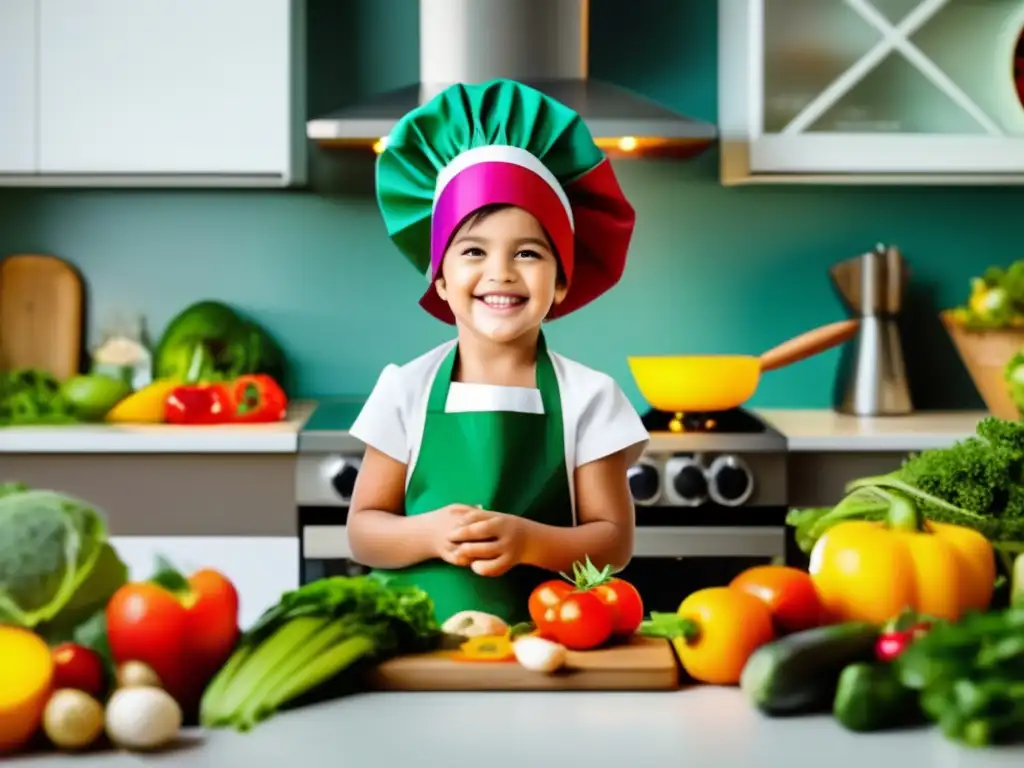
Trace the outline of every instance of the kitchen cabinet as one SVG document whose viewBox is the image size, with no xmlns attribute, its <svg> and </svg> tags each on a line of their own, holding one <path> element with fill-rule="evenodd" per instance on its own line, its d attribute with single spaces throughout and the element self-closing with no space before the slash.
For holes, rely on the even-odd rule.
<svg viewBox="0 0 1024 768">
<path fill-rule="evenodd" d="M 34 167 L 0 168 L 0 184 L 100 186 L 287 186 L 305 179 L 304 0 L 12 0 L 15 6 L 31 6 L 35 34 L 23 35 L 24 59 L 37 67 L 25 78 L 36 90 L 20 98 L 35 106 L 31 135 L 36 151 L 19 153 L 19 158 L 36 158 Z M 0 57 L 0 106 L 5 107 L 14 81 Z M 11 11 L 0 11 L 0 28 Z"/>
<path fill-rule="evenodd" d="M 719 0 L 719 110 L 723 184 L 756 182 L 871 183 L 1024 183 L 1024 108 L 1016 90 L 1015 65 L 1024 17 L 1023 0 Z"/>
<path fill-rule="evenodd" d="M 36 83 L 36 49 L 35 44 L 37 25 L 36 0 L 4 0 L 0 5 L 0 173 L 31 173 L 35 171 L 37 158 Z"/>
</svg>

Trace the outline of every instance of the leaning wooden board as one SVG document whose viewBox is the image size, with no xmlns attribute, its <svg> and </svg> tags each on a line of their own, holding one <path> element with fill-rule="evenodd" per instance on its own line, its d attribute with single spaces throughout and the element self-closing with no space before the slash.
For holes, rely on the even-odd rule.
<svg viewBox="0 0 1024 768">
<path fill-rule="evenodd" d="M 31 368 L 45 370 L 61 381 L 78 374 L 81 355 L 84 297 L 81 277 L 69 263 L 50 255 L 19 254 L 0 259 L 0 370 Z"/>
<path fill-rule="evenodd" d="M 637 636 L 622 645 L 586 652 L 569 652 L 566 667 L 554 674 L 549 675 L 528 670 L 515 662 L 454 661 L 451 652 L 442 651 L 399 657 L 384 662 L 370 673 L 370 684 L 377 689 L 399 691 L 455 691 L 578 690 L 608 691 L 615 690 L 673 690 L 679 688 L 679 673 L 674 651 L 667 640 Z"/>
</svg>

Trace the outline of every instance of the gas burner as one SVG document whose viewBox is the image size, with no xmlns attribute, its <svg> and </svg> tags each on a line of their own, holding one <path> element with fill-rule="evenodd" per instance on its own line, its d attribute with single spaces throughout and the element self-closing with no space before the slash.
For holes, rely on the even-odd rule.
<svg viewBox="0 0 1024 768">
<path fill-rule="evenodd" d="M 674 413 L 652 409 L 641 418 L 645 427 L 649 432 L 665 432 L 681 434 L 705 433 L 720 434 L 753 434 L 766 432 L 766 426 L 759 418 L 741 408 L 737 408 L 726 411 Z"/>
</svg>

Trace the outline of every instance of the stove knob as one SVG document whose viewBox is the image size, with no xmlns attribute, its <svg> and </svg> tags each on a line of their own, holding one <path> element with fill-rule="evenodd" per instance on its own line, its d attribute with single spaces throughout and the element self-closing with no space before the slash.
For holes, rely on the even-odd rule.
<svg viewBox="0 0 1024 768">
<path fill-rule="evenodd" d="M 358 461 L 348 460 L 342 460 L 337 466 L 330 478 L 331 485 L 336 493 L 340 496 L 342 501 L 347 502 L 351 500 L 359 470 L 359 465 Z"/>
<path fill-rule="evenodd" d="M 666 472 L 672 478 L 671 486 L 678 505 L 694 507 L 698 506 L 708 499 L 708 485 L 703 467 L 695 458 L 688 456 L 670 458 L 666 466 Z"/>
<path fill-rule="evenodd" d="M 732 455 L 723 455 L 716 458 L 712 463 L 708 471 L 709 481 L 709 493 L 713 501 L 724 506 L 737 507 L 745 503 L 751 496 L 754 490 L 754 481 L 750 469 L 742 459 Z"/>
<path fill-rule="evenodd" d="M 656 502 L 660 496 L 661 488 L 661 478 L 657 467 L 650 463 L 642 461 L 629 468 L 627 475 L 631 495 L 637 504 L 643 506 L 648 506 Z"/>
</svg>

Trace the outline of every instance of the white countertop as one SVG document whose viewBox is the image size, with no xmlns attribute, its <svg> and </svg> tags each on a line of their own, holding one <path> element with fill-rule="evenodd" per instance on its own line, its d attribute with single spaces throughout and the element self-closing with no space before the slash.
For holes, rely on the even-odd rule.
<svg viewBox="0 0 1024 768">
<path fill-rule="evenodd" d="M 102 424 L 0 428 L 0 453 L 295 453 L 298 449 L 298 434 L 316 407 L 314 401 L 295 401 L 286 422 L 259 425 L 191 426 L 155 425 L 112 425 Z M 977 422 L 988 414 L 980 411 L 943 412 L 922 412 L 903 417 L 863 418 L 840 415 L 830 410 L 757 409 L 757 413 L 788 438 L 789 450 L 796 452 L 908 452 L 948 446 L 974 433 Z"/>
<path fill-rule="evenodd" d="M 526 764 L 534 768 L 620 768 L 625 765 L 706 768 L 854 768 L 873 765 L 882 768 L 1019 768 L 1024 762 L 1024 746 L 980 749 L 969 749 L 948 741 L 934 727 L 858 735 L 845 730 L 828 715 L 770 719 L 755 712 L 737 689 L 702 686 L 671 692 L 580 692 L 366 693 L 281 713 L 244 734 L 231 731 L 189 732 L 179 748 L 144 757 L 116 752 L 15 757 L 4 761 L 13 768 L 113 768 L 145 765 L 189 768 L 296 765 L 305 768 L 334 768 L 339 765 L 374 766 L 444 765 L 448 768 L 517 768 Z"/>
<path fill-rule="evenodd" d="M 268 424 L 193 426 L 183 426 L 160 424 L 90 424 L 55 426 L 40 426 L 0 428 L 0 453 L 30 454 L 35 453 L 231 453 L 235 454 L 258 453 L 296 453 L 298 448 L 298 432 L 314 410 L 316 404 L 308 401 L 297 401 L 289 408 L 287 421 Z"/>
<path fill-rule="evenodd" d="M 786 437 L 791 452 L 907 452 L 946 447 L 975 433 L 976 424 L 989 413 L 981 411 L 921 412 L 906 416 L 880 417 L 858 417 L 842 415 L 830 410 L 787 410 L 766 409 L 755 411 Z"/>
</svg>

